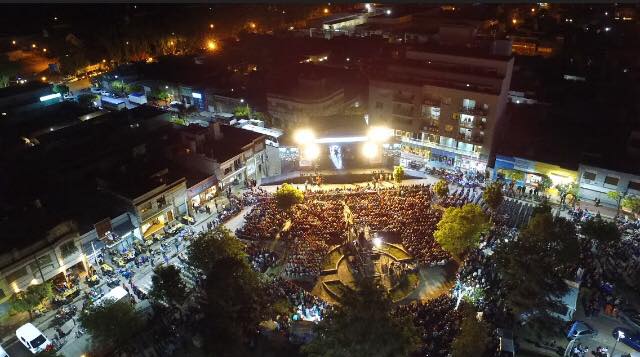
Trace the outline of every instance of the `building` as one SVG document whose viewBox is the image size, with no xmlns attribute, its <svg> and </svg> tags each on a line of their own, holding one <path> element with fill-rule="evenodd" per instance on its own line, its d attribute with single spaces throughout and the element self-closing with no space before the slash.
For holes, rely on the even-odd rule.
<svg viewBox="0 0 640 357">
<path fill-rule="evenodd" d="M 184 176 L 170 171 L 159 159 L 156 163 L 132 161 L 118 173 L 100 178 L 98 182 L 100 188 L 122 199 L 133 213 L 136 219 L 135 226 L 140 227 L 140 234 L 143 239 L 150 239 L 157 232 L 188 215 L 187 200 L 187 191 L 186 180 Z"/>
<path fill-rule="evenodd" d="M 369 91 L 369 115 L 372 123 L 394 128 L 396 137 L 402 142 L 400 165 L 417 170 L 423 170 L 427 167 L 484 171 L 494 148 L 494 132 L 504 116 L 513 66 L 513 58 L 509 53 L 510 46 L 497 42 L 491 50 L 438 47 L 427 47 L 406 51 L 404 58 L 383 63 L 371 76 Z M 509 48 L 501 55 L 500 46 Z"/>
<path fill-rule="evenodd" d="M 0 89 L 0 112 L 3 118 L 21 114 L 33 110 L 57 103 L 62 102 L 62 94 L 53 92 L 51 86 L 45 83 L 37 81 L 32 81 L 25 84 L 20 84 Z"/>
<path fill-rule="evenodd" d="M 627 173 L 601 167 L 597 167 L 585 164 L 580 164 L 579 169 L 579 185 L 580 189 L 579 194 L 581 199 L 591 201 L 598 199 L 603 203 L 614 207 L 617 206 L 617 202 L 608 196 L 608 192 L 615 191 L 624 194 L 640 196 L 640 174 Z"/>
<path fill-rule="evenodd" d="M 215 122 L 206 127 L 193 124 L 180 130 L 179 135 L 179 142 L 175 144 L 172 150 L 171 159 L 174 163 L 200 175 L 200 179 L 195 179 L 193 183 L 199 186 L 190 186 L 190 209 L 195 205 L 199 205 L 203 198 L 200 194 L 211 197 L 217 190 L 234 186 L 247 186 L 254 182 L 260 184 L 261 178 L 267 176 L 269 162 L 265 150 L 266 135 L 259 133 Z M 204 197 L 205 201 L 211 198 Z"/>
<path fill-rule="evenodd" d="M 343 113 L 345 106 L 345 89 L 333 79 L 311 73 L 312 74 L 300 74 L 295 82 L 289 86 L 284 85 L 278 88 L 272 88 L 267 94 L 267 110 L 273 119 L 275 126 L 285 129 L 289 129 L 309 125 L 316 120 Z"/>
</svg>

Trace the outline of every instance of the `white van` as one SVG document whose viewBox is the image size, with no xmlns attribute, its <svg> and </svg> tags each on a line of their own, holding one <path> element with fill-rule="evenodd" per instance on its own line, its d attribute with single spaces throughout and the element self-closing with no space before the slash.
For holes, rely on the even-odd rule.
<svg viewBox="0 0 640 357">
<path fill-rule="evenodd" d="M 1 347 L 3 346 L 0 346 L 0 357 L 9 357 L 8 353 Z"/>
<path fill-rule="evenodd" d="M 42 332 L 38 329 L 31 323 L 27 323 L 16 330 L 16 336 L 21 343 L 35 355 L 47 349 L 48 346 L 52 344 L 50 340 L 45 337 Z"/>
</svg>

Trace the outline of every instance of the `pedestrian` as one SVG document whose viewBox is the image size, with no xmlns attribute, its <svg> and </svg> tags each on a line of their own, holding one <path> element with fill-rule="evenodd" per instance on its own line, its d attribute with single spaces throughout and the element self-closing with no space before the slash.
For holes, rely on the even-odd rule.
<svg viewBox="0 0 640 357">
<path fill-rule="evenodd" d="M 163 257 L 165 264 L 169 265 L 167 264 L 169 264 L 169 259 L 167 255 L 163 252 Z"/>
</svg>

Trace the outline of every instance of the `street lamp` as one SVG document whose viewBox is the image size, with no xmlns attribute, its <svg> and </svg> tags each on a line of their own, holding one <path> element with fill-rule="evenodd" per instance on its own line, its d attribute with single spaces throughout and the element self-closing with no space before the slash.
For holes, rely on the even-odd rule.
<svg viewBox="0 0 640 357">
<path fill-rule="evenodd" d="M 300 129 L 294 133 L 294 139 L 297 144 L 302 145 L 306 145 L 314 143 L 315 138 L 315 134 L 309 129 Z"/>
<path fill-rule="evenodd" d="M 207 48 L 212 51 L 216 50 L 218 47 L 217 43 L 215 41 L 211 40 L 210 39 L 207 43 Z"/>
<path fill-rule="evenodd" d="M 373 127 L 369 130 L 368 135 L 369 140 L 377 142 L 382 142 L 386 141 L 393 136 L 393 130 L 385 127 L 375 126 L 377 127 Z"/>
</svg>

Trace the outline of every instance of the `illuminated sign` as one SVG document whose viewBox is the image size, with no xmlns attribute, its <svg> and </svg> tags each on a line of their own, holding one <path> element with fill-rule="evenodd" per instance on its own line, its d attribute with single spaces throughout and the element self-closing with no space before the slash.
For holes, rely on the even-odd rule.
<svg viewBox="0 0 640 357">
<path fill-rule="evenodd" d="M 192 97 L 198 99 L 202 99 L 202 95 L 199 93 L 193 92 L 192 95 Z"/>
<path fill-rule="evenodd" d="M 61 94 L 59 93 L 54 93 L 56 94 L 51 94 L 40 97 L 39 100 L 42 102 L 52 99 L 57 98 L 61 98 Z"/>
</svg>

